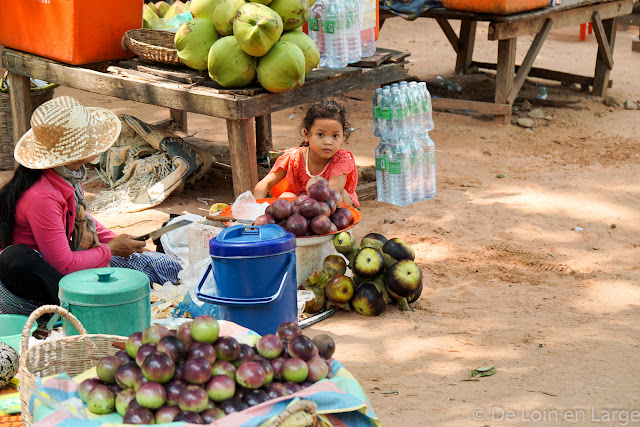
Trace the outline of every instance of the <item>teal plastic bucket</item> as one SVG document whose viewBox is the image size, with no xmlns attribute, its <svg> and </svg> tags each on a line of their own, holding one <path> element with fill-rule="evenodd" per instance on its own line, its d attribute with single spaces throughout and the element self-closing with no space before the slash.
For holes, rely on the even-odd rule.
<svg viewBox="0 0 640 427">
<path fill-rule="evenodd" d="M 142 331 L 150 325 L 150 296 L 149 279 L 146 274 L 131 269 L 106 267 L 102 268 L 82 270 L 65 276 L 61 279 L 59 286 L 59 296 L 62 306 L 76 316 L 89 334 L 108 334 L 126 336 L 138 331 Z M 78 334 L 74 326 L 67 319 L 63 319 L 63 331 L 65 336 Z"/>
<path fill-rule="evenodd" d="M 0 341 L 10 346 L 19 353 L 20 351 L 20 345 L 23 329 L 27 321 L 28 317 L 23 315 L 9 314 L 0 314 Z M 30 336 L 37 328 L 37 324 L 35 321 L 30 331 Z"/>
<path fill-rule="evenodd" d="M 255 331 L 261 335 L 275 333 L 279 325 L 284 322 L 297 322 L 296 241 L 295 235 L 276 225 L 252 226 L 235 225 L 226 229 L 210 242 L 210 252 L 212 263 L 199 285 L 197 296 L 200 300 L 217 305 L 218 318 L 228 320 Z M 203 285 L 210 271 L 213 275 L 216 287 L 210 292 L 203 292 Z"/>
</svg>

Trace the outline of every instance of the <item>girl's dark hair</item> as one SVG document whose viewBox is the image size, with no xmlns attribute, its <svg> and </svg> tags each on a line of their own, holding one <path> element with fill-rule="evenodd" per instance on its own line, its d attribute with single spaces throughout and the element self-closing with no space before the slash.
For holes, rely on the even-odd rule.
<svg viewBox="0 0 640 427">
<path fill-rule="evenodd" d="M 41 178 L 44 170 L 30 169 L 21 165 L 15 170 L 13 178 L 0 189 L 0 248 L 3 249 L 12 244 L 13 231 L 15 223 L 15 213 L 17 202 L 23 194 Z"/>
<path fill-rule="evenodd" d="M 303 119 L 300 128 L 300 133 L 304 136 L 304 130 L 310 132 L 311 128 L 316 120 L 321 119 L 332 119 L 337 121 L 342 124 L 344 139 L 346 141 L 350 134 L 351 127 L 346 118 L 346 110 L 342 105 L 331 99 L 326 99 L 321 101 L 316 102 L 309 107 L 304 118 Z M 305 146 L 309 144 L 303 140 L 301 146 Z"/>
</svg>

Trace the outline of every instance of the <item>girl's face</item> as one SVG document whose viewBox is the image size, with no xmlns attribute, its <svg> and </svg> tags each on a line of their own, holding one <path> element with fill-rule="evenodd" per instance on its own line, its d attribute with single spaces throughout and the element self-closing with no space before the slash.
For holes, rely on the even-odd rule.
<svg viewBox="0 0 640 427">
<path fill-rule="evenodd" d="M 341 147 L 344 139 L 343 126 L 339 121 L 332 119 L 316 119 L 313 124 L 310 130 L 304 130 L 305 141 L 308 142 L 310 151 L 315 155 L 323 159 L 331 159 Z"/>
</svg>

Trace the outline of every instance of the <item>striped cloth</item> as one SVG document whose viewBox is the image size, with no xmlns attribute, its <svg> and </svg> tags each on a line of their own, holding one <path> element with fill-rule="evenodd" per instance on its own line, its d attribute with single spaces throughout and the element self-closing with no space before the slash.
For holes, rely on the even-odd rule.
<svg viewBox="0 0 640 427">
<path fill-rule="evenodd" d="M 163 284 L 169 282 L 176 284 L 178 281 L 178 273 L 182 268 L 178 262 L 165 254 L 148 251 L 139 254 L 135 253 L 126 258 L 118 256 L 112 256 L 110 266 L 133 269 L 143 272 L 149 277 L 151 283 Z M 13 294 L 0 282 L 0 314 L 20 314 L 28 316 L 36 309 L 45 303 L 35 300 L 30 300 L 21 298 Z"/>
<path fill-rule="evenodd" d="M 331 364 L 334 374 L 333 378 L 320 381 L 292 395 L 270 400 L 240 412 L 230 414 L 210 425 L 222 427 L 257 427 L 281 413 L 289 404 L 298 399 L 311 400 L 318 405 L 317 413 L 321 421 L 320 425 L 324 427 L 380 427 L 381 423 L 375 414 L 365 392 L 358 382 L 346 368 L 333 358 Z M 32 427 L 109 427 L 122 426 L 122 417 L 116 413 L 105 415 L 91 414 L 80 400 L 77 393 L 77 385 L 85 379 L 97 376 L 94 367 L 72 379 L 66 373 L 36 380 L 37 388 L 31 399 L 29 407 L 35 422 Z M 259 337 L 256 333 L 232 322 L 220 321 L 220 335 L 234 336 L 239 342 L 254 343 Z M 189 427 L 193 425 L 175 421 L 170 427 Z"/>
</svg>

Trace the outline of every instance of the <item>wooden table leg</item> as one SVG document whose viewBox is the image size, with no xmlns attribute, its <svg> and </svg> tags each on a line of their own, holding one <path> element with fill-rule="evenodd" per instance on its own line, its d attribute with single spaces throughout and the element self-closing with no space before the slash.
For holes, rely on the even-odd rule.
<svg viewBox="0 0 640 427">
<path fill-rule="evenodd" d="M 612 60 L 616 36 L 616 31 L 615 18 L 600 21 L 599 16 L 594 13 L 594 29 L 599 45 L 596 62 L 593 91 L 594 95 L 605 97 L 607 92 L 613 59 Z"/>
<path fill-rule="evenodd" d="M 498 45 L 497 71 L 496 80 L 495 103 L 500 104 L 508 104 L 507 100 L 514 82 L 516 48 L 517 38 L 510 38 L 512 39 L 499 40 Z M 507 115 L 495 116 L 493 120 L 500 121 L 506 124 L 510 123 L 511 116 L 511 112 Z"/>
<path fill-rule="evenodd" d="M 264 157 L 269 155 L 269 151 L 273 149 L 273 142 L 271 121 L 271 117 L 270 113 L 265 115 L 256 117 L 255 119 L 256 129 L 256 151 L 257 157 Z"/>
<path fill-rule="evenodd" d="M 477 21 L 467 20 L 462 20 L 459 39 L 459 51 L 458 51 L 455 69 L 457 73 L 465 73 L 471 66 L 475 41 Z"/>
<path fill-rule="evenodd" d="M 186 111 L 174 109 L 170 108 L 170 117 L 172 121 L 179 125 L 182 130 L 186 133 L 187 131 L 187 113 Z"/>
<path fill-rule="evenodd" d="M 30 120 L 32 112 L 31 100 L 30 79 L 24 76 L 12 73 L 8 73 L 9 84 L 11 89 L 10 93 L 10 97 L 12 113 L 13 130 L 14 146 L 20 138 L 30 127 Z"/>
<path fill-rule="evenodd" d="M 230 155 L 234 193 L 236 197 L 248 190 L 253 190 L 258 181 L 256 150 L 256 145 L 253 126 L 253 118 L 248 119 L 234 120 L 227 120 L 228 137 L 230 149 Z"/>
</svg>

